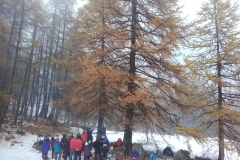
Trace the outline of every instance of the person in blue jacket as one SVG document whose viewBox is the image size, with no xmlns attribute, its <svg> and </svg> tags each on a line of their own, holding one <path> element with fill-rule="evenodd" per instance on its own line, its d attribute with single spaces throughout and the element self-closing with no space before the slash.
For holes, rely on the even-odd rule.
<svg viewBox="0 0 240 160">
<path fill-rule="evenodd" d="M 110 142 L 109 141 L 107 137 L 108 136 L 102 136 L 102 138 L 103 146 L 105 144 L 109 147 Z"/>
<path fill-rule="evenodd" d="M 104 126 L 103 124 L 99 131 L 101 135 L 102 136 L 106 136 L 106 128 Z"/>
<path fill-rule="evenodd" d="M 50 145 L 49 138 L 46 136 L 44 139 L 43 143 L 42 144 L 42 158 L 45 160 L 49 159 L 48 158 L 47 154 L 48 155 L 49 148 L 50 150 Z"/>
</svg>

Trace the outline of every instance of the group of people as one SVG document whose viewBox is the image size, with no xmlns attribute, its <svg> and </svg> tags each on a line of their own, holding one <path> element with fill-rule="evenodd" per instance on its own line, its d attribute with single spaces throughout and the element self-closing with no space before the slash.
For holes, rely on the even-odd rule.
<svg viewBox="0 0 240 160">
<path fill-rule="evenodd" d="M 62 138 L 61 139 L 52 137 L 50 140 L 48 136 L 44 137 L 44 140 L 42 144 L 42 158 L 45 160 L 49 159 L 48 158 L 48 151 L 51 150 L 52 152 L 52 159 L 59 160 L 62 158 L 65 160 L 69 159 L 70 160 L 81 160 L 81 156 L 83 152 L 84 158 L 84 160 L 90 160 L 90 157 L 92 157 L 92 151 L 91 153 L 92 147 L 95 149 L 94 155 L 95 153 L 95 160 L 99 157 L 102 160 L 102 159 L 107 157 L 107 154 L 111 148 L 120 147 L 122 144 L 122 139 L 118 138 L 116 142 L 114 142 L 110 143 L 107 137 L 106 132 L 106 128 L 102 125 L 98 131 L 99 133 L 97 138 L 96 136 L 96 141 L 93 142 L 93 137 L 92 135 L 93 129 L 89 128 L 83 131 L 81 134 L 79 133 L 75 136 L 74 137 L 72 132 L 68 137 L 64 134 Z"/>
<path fill-rule="evenodd" d="M 81 160 L 81 156 L 83 151 L 84 153 L 84 160 L 90 160 L 90 158 L 92 155 L 91 149 L 93 148 L 91 146 L 93 138 L 92 135 L 93 130 L 92 129 L 88 129 L 87 131 L 84 130 L 81 134 L 79 133 L 74 137 L 72 132 L 68 137 L 64 134 L 60 141 L 59 137 L 55 139 L 53 136 L 50 140 L 48 136 L 44 137 L 44 140 L 42 144 L 42 158 L 45 160 L 49 159 L 48 158 L 48 152 L 51 148 L 52 152 L 52 159 L 59 160 L 61 159 L 61 157 L 65 160 L 67 160 L 69 156 L 69 160 Z"/>
</svg>

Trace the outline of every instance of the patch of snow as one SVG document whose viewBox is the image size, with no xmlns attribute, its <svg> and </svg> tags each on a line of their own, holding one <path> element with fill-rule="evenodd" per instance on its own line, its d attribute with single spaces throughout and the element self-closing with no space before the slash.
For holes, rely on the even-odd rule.
<svg viewBox="0 0 240 160">
<path fill-rule="evenodd" d="M 208 138 L 206 143 L 199 143 L 192 138 L 188 138 L 181 136 L 173 136 L 167 135 L 161 136 L 157 135 L 153 135 L 155 142 L 149 137 L 147 143 L 147 136 L 143 133 L 133 133 L 133 142 L 138 143 L 143 143 L 144 149 L 150 151 L 155 151 L 158 147 L 161 151 L 169 144 L 175 153 L 176 152 L 181 149 L 188 150 L 195 156 L 204 156 L 211 158 L 216 158 L 218 153 L 218 147 L 216 139 Z M 5 137 L 10 135 L 6 133 L 2 133 L 0 141 L 0 159 L 7 160 L 30 160 L 28 159 L 37 160 L 42 160 L 41 153 L 40 153 L 32 147 L 33 143 L 36 142 L 39 137 L 38 136 L 27 133 L 23 136 L 16 134 L 12 135 L 16 138 L 9 141 L 5 141 Z M 123 139 L 124 134 L 123 132 L 107 131 L 107 136 L 110 142 L 117 141 L 118 137 Z M 232 160 L 239 160 L 237 152 L 233 151 L 225 151 L 226 155 L 225 159 Z M 82 133 L 82 129 L 77 128 L 72 126 L 71 131 L 75 134 L 79 133 L 77 132 Z M 12 147 L 11 145 L 14 140 L 21 143 L 15 143 Z M 94 139 L 96 136 L 96 129 L 93 135 Z M 49 150 L 48 157 L 51 157 L 51 153 Z M 39 138 L 43 140 L 43 137 Z M 62 136 L 60 133 L 60 137 Z"/>
</svg>

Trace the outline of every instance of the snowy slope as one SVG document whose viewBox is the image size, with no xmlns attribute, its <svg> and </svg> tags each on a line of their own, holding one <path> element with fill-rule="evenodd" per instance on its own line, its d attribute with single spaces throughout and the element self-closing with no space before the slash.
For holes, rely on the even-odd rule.
<svg viewBox="0 0 240 160">
<path fill-rule="evenodd" d="M 1 133 L 0 146 L 1 146 L 0 151 L 0 160 L 42 160 L 41 153 L 32 148 L 33 143 L 37 141 L 38 136 L 27 133 L 23 136 L 14 134 L 15 139 L 11 139 L 10 141 L 5 141 L 5 137 L 9 135 L 6 133 Z M 156 141 L 155 141 L 159 148 L 162 150 L 169 144 L 172 148 L 174 152 L 177 152 L 179 149 L 192 150 L 192 154 L 196 156 L 201 156 L 205 154 L 210 158 L 217 157 L 217 142 L 213 139 L 209 139 L 207 144 L 198 144 L 195 140 L 191 139 L 186 140 L 186 138 L 179 136 L 163 136 L 163 137 L 155 135 L 154 137 Z M 156 148 L 150 139 L 148 143 L 146 141 L 146 135 L 141 133 L 134 133 L 133 138 L 133 142 L 139 142 L 144 143 L 144 148 L 147 150 L 155 151 Z M 107 131 L 107 136 L 110 142 L 116 141 L 119 137 L 123 139 L 123 133 L 119 132 Z M 240 160 L 236 152 L 229 152 L 228 150 L 225 160 Z M 74 133 L 82 131 L 75 128 Z M 15 140 L 20 143 L 15 143 L 12 147 L 11 145 Z M 51 157 L 50 154 L 51 154 L 49 151 L 49 157 Z"/>
</svg>

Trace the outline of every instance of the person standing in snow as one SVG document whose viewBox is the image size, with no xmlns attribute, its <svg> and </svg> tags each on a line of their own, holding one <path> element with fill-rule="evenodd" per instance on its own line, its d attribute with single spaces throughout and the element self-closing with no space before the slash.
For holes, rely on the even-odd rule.
<svg viewBox="0 0 240 160">
<path fill-rule="evenodd" d="M 65 159 L 63 160 L 67 160 L 68 157 L 70 157 L 70 143 L 68 138 L 65 138 L 64 143 L 63 141 L 64 145 L 62 146 L 63 152 L 63 156 L 61 156 Z"/>
<path fill-rule="evenodd" d="M 107 144 L 103 144 L 102 153 L 103 153 L 103 157 L 106 158 L 107 156 L 108 151 L 109 153 L 109 146 Z"/>
<path fill-rule="evenodd" d="M 70 149 L 68 149 L 69 145 L 69 142 L 67 145 L 67 139 L 65 134 L 63 134 L 63 136 L 61 140 L 62 156 L 64 158 L 66 156 L 69 156 L 67 155 L 66 155 L 68 150 Z M 69 152 L 70 152 L 71 151 L 69 151 Z"/>
<path fill-rule="evenodd" d="M 56 137 L 56 139 L 53 145 L 54 151 L 55 160 L 60 160 L 61 158 L 61 150 L 62 152 L 61 144 L 58 137 L 57 139 Z"/>
<path fill-rule="evenodd" d="M 69 141 L 73 138 L 74 138 L 72 131 L 69 135 Z"/>
<path fill-rule="evenodd" d="M 99 131 L 101 136 L 106 136 L 106 129 L 103 124 Z"/>
<path fill-rule="evenodd" d="M 76 140 L 75 139 L 74 147 L 75 151 L 74 156 L 74 160 L 78 160 L 78 156 L 79 158 L 79 160 L 81 160 L 82 146 L 82 142 L 81 137 L 79 134 Z"/>
<path fill-rule="evenodd" d="M 85 130 L 84 130 L 81 135 L 82 143 L 82 147 L 84 151 L 85 144 L 86 140 L 87 142 L 88 136 Z"/>
<path fill-rule="evenodd" d="M 85 146 L 84 153 L 84 160 L 90 160 L 90 157 L 92 157 L 92 151 L 91 153 L 92 148 L 91 147 L 88 143 L 87 141 Z"/>
<path fill-rule="evenodd" d="M 90 145 L 92 145 L 93 138 L 92 134 L 94 129 L 89 128 L 87 131 L 88 138 L 87 141 L 89 144 Z"/>
<path fill-rule="evenodd" d="M 54 149 L 53 145 L 55 141 L 54 137 L 52 137 L 50 143 L 51 143 L 52 155 L 52 160 L 54 157 Z"/>
<path fill-rule="evenodd" d="M 42 144 L 42 156 L 43 160 L 47 160 L 48 158 L 47 154 L 48 155 L 49 148 L 50 150 L 50 145 L 49 138 L 46 136 L 44 139 L 43 143 Z"/>
<path fill-rule="evenodd" d="M 102 136 L 102 138 L 103 146 L 105 144 L 109 147 L 110 142 L 109 141 L 107 137 L 108 136 Z"/>
<path fill-rule="evenodd" d="M 100 160 L 102 160 L 101 150 L 103 146 L 103 142 L 101 142 L 101 138 L 99 137 L 96 138 L 98 139 L 94 142 L 93 143 L 92 145 L 95 150 L 95 159 L 93 160 L 97 160 L 97 157 L 99 154 Z"/>
<path fill-rule="evenodd" d="M 74 160 L 75 150 L 75 142 L 77 138 L 77 135 L 76 137 L 71 139 L 69 143 L 70 143 L 70 156 L 69 160 Z"/>
</svg>

